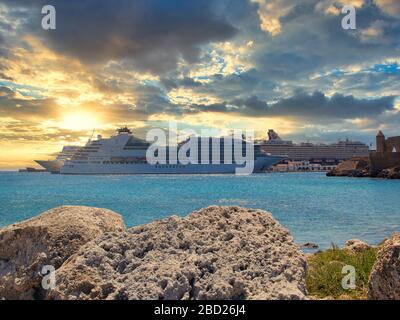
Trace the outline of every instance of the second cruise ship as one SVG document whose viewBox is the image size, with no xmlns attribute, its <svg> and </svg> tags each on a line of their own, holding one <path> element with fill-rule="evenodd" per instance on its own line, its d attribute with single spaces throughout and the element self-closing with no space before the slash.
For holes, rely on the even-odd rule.
<svg viewBox="0 0 400 320">
<path fill-rule="evenodd" d="M 306 143 L 296 144 L 289 140 L 282 140 L 279 136 L 272 128 L 268 132 L 268 141 L 261 141 L 259 144 L 264 151 L 276 155 L 283 155 L 287 156 L 288 160 L 297 161 L 308 161 L 319 160 L 324 161 L 329 160 L 338 162 L 356 157 L 368 157 L 370 151 L 368 145 L 358 141 L 345 140 L 330 144 L 320 144 Z"/>
</svg>

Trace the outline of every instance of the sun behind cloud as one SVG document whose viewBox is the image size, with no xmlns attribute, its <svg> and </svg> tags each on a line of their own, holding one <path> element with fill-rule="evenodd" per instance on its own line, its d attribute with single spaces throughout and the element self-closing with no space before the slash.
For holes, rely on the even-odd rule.
<svg viewBox="0 0 400 320">
<path fill-rule="evenodd" d="M 318 142 L 333 142 L 341 138 L 356 137 L 368 143 L 380 128 L 388 135 L 397 135 L 400 116 L 399 85 L 400 81 L 399 0 L 286 0 L 134 1 L 121 1 L 117 6 L 105 1 L 85 0 L 85 11 L 73 1 L 53 0 L 52 4 L 57 8 L 57 29 L 50 32 L 41 29 L 41 1 L 0 0 L 0 161 L 0 169 L 34 166 L 33 160 L 51 158 L 66 145 L 84 145 L 93 132 L 106 136 L 113 134 L 118 127 L 129 126 L 137 136 L 145 137 L 147 129 L 157 126 L 163 127 L 168 120 L 177 120 L 183 128 L 215 128 L 228 131 L 235 129 L 253 129 L 258 138 L 265 138 L 267 129 L 275 129 L 284 137 L 302 142 L 310 137 Z M 341 7 L 344 3 L 357 7 L 357 30 L 352 32 L 341 29 Z"/>
<path fill-rule="evenodd" d="M 65 115 L 62 119 L 59 125 L 59 128 L 73 131 L 77 131 L 93 129 L 97 127 L 101 126 L 101 122 L 93 114 L 86 111 L 75 111 L 77 112 L 72 112 Z"/>
</svg>

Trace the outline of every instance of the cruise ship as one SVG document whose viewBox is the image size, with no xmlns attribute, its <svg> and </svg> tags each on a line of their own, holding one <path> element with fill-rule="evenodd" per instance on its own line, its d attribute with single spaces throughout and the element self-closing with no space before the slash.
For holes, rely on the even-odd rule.
<svg viewBox="0 0 400 320">
<path fill-rule="evenodd" d="M 225 157 L 224 152 L 225 149 L 229 151 L 229 147 L 225 148 L 223 138 L 216 138 L 220 140 L 219 145 L 220 149 L 216 156 L 216 152 L 211 146 L 210 140 L 208 142 L 209 149 L 207 153 L 209 159 L 204 160 L 207 156 L 203 155 L 205 143 L 206 138 L 198 137 L 198 159 L 197 163 L 190 163 L 184 164 L 180 161 L 176 161 L 176 154 L 182 146 L 182 143 L 174 147 L 165 147 L 166 161 L 163 163 L 149 163 L 147 156 L 147 151 L 151 145 L 146 141 L 134 136 L 128 128 L 117 129 L 117 133 L 109 138 L 105 138 L 98 136 L 96 140 L 89 140 L 87 144 L 76 152 L 71 159 L 66 161 L 60 169 L 60 174 L 90 175 L 88 174 L 215 174 L 236 173 L 238 168 L 242 168 L 247 165 L 237 163 L 232 155 L 232 160 L 224 160 L 230 156 Z M 286 157 L 280 156 L 273 156 L 266 153 L 261 150 L 260 146 L 253 144 L 254 152 L 253 162 L 254 168 L 251 172 L 259 172 L 283 160 Z M 242 151 L 246 150 L 246 141 L 242 140 Z M 218 165 L 214 160 L 218 157 Z"/>
<path fill-rule="evenodd" d="M 36 160 L 34 161 L 47 171 L 49 172 L 58 173 L 66 160 L 71 159 L 73 156 L 81 147 L 77 146 L 64 146 L 61 152 L 57 154 L 56 158 L 52 160 Z"/>
<path fill-rule="evenodd" d="M 268 132 L 268 140 L 260 142 L 261 147 L 265 152 L 277 155 L 282 155 L 287 156 L 288 159 L 294 161 L 308 161 L 319 160 L 324 161 L 328 160 L 333 161 L 340 161 L 356 157 L 368 157 L 370 151 L 368 145 L 361 142 L 348 140 L 348 139 L 331 144 L 320 144 L 306 143 L 296 144 L 289 140 L 282 140 L 274 130 L 270 129 Z"/>
</svg>

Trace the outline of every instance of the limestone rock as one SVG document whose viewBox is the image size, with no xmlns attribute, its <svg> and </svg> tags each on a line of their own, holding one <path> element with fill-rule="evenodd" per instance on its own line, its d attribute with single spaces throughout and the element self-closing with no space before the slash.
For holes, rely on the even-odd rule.
<svg viewBox="0 0 400 320">
<path fill-rule="evenodd" d="M 333 170 L 327 173 L 327 176 L 337 176 L 360 177 L 369 176 L 369 169 L 368 171 L 369 162 L 368 158 L 364 157 L 358 157 L 350 159 L 349 159 L 342 162 Z"/>
<path fill-rule="evenodd" d="M 385 242 L 379 250 L 377 255 L 377 259 L 374 265 L 369 279 L 368 298 L 374 300 L 400 300 L 400 234 L 395 234 L 393 237 L 385 241 Z"/>
<path fill-rule="evenodd" d="M 123 233 L 108 233 L 86 244 L 57 271 L 57 287 L 47 295 L 51 299 L 240 299 L 304 299 L 306 294 L 305 278 L 306 274 L 306 263 L 304 255 L 299 251 L 289 232 L 275 221 L 270 213 L 236 207 L 218 207 L 214 206 L 195 212 L 183 219 L 175 216 L 131 229 Z"/>
<path fill-rule="evenodd" d="M 358 252 L 372 248 L 371 247 L 370 245 L 360 240 L 356 239 L 352 239 L 347 241 L 346 242 L 346 246 L 343 248 L 354 252 Z"/>
<path fill-rule="evenodd" d="M 77 251 L 82 245 L 108 231 L 124 231 L 125 227 L 121 216 L 109 210 L 95 208 L 62 206 L 45 212 L 40 215 L 29 220 L 0 229 L 0 298 L 11 299 L 29 299 L 40 298 L 43 293 L 41 286 L 42 278 L 40 273 L 44 265 L 51 265 L 56 269 L 60 267 L 64 261 Z"/>
</svg>

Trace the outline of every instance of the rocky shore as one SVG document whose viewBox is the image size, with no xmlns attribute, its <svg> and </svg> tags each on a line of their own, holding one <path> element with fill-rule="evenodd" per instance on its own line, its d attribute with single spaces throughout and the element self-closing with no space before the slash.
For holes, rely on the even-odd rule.
<svg viewBox="0 0 400 320">
<path fill-rule="evenodd" d="M 372 173 L 370 171 L 368 158 L 352 158 L 354 159 L 347 160 L 338 165 L 337 168 L 327 173 L 327 176 L 346 177 L 361 177 L 372 178 L 395 179 L 400 179 L 400 166 L 395 166 L 388 168 Z"/>
<path fill-rule="evenodd" d="M 193 213 L 184 218 L 174 216 L 138 227 L 126 229 L 120 215 L 105 209 L 82 207 L 61 207 L 50 210 L 32 219 L 0 229 L 0 299 L 66 299 L 70 300 L 119 299 L 309 299 L 306 283 L 308 266 L 306 255 L 300 251 L 300 246 L 294 243 L 289 231 L 280 225 L 268 212 L 237 207 L 219 207 L 213 206 Z M 400 238 L 396 236 L 389 240 L 379 249 L 378 258 L 371 273 L 368 297 L 372 299 L 400 299 L 400 265 L 398 257 L 400 252 Z M 42 287 L 44 266 L 54 266 L 55 286 L 50 288 Z M 368 245 L 353 239 L 348 244 L 348 251 L 357 252 L 368 249 Z"/>
</svg>

